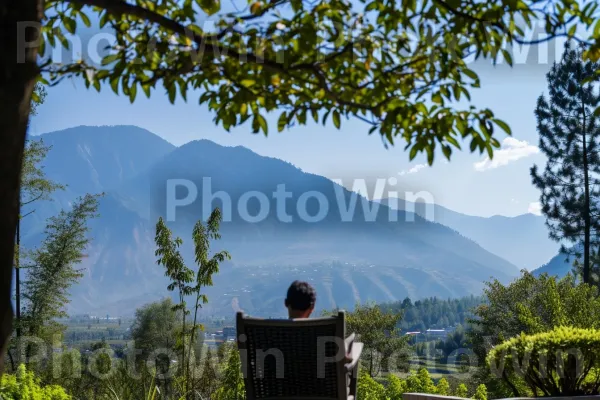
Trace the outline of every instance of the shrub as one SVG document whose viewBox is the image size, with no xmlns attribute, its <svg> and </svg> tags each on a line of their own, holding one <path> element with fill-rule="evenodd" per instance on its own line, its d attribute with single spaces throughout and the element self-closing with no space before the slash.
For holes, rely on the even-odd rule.
<svg viewBox="0 0 600 400">
<path fill-rule="evenodd" d="M 446 396 L 450 394 L 450 387 L 448 382 L 445 378 L 441 378 L 438 382 L 436 388 L 436 392 L 437 394 Z"/>
<path fill-rule="evenodd" d="M 386 389 L 383 385 L 377 382 L 367 373 L 361 373 L 358 380 L 357 385 L 357 398 L 363 400 L 387 400 Z"/>
<path fill-rule="evenodd" d="M 459 397 L 466 398 L 468 395 L 468 390 L 465 384 L 464 383 L 460 383 L 462 384 L 459 384 L 456 390 L 454 395 L 457 397 Z"/>
<path fill-rule="evenodd" d="M 541 395 L 548 396 L 569 396 L 598 394 L 600 386 L 600 381 L 590 378 L 596 375 L 600 360 L 600 330 L 569 327 L 559 327 L 547 332 L 530 335 L 522 334 L 506 341 L 492 349 L 487 358 L 487 362 L 490 369 L 496 376 L 501 377 L 517 392 L 522 396 L 530 395 L 518 389 L 524 383 L 535 396 Z"/>
<path fill-rule="evenodd" d="M 401 399 L 403 394 L 407 391 L 407 387 L 406 382 L 397 376 L 390 373 L 386 378 L 386 396 L 391 399 Z"/>
<path fill-rule="evenodd" d="M 4 400 L 70 400 L 71 398 L 62 387 L 55 385 L 41 386 L 38 379 L 34 376 L 33 372 L 27 371 L 25 365 L 21 364 L 18 368 L 15 375 L 3 375 L 0 381 L 0 398 Z"/>
<path fill-rule="evenodd" d="M 487 389 L 485 385 L 484 384 L 480 384 L 477 388 L 475 394 L 473 395 L 473 399 L 478 400 L 487 400 Z"/>
</svg>

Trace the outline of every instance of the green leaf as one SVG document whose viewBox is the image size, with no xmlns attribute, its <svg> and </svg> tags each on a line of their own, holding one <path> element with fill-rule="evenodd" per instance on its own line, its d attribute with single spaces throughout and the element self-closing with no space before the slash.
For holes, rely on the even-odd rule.
<svg viewBox="0 0 600 400">
<path fill-rule="evenodd" d="M 466 68 L 462 72 L 470 78 L 474 80 L 478 80 L 479 79 L 477 75 L 473 70 Z"/>
<path fill-rule="evenodd" d="M 121 55 L 118 53 L 114 53 L 116 54 L 110 54 L 104 57 L 103 58 L 101 62 L 102 65 L 105 66 L 110 64 L 114 62 L 119 59 L 120 59 Z"/>
<path fill-rule="evenodd" d="M 255 115 L 258 119 L 258 123 L 264 134 L 266 137 L 268 134 L 268 128 L 266 119 L 260 114 Z"/>
<path fill-rule="evenodd" d="M 569 28 L 568 35 L 569 37 L 573 37 L 575 35 L 577 27 L 577 24 L 573 24 L 570 29 Z"/>
<path fill-rule="evenodd" d="M 135 83 L 130 87 L 129 96 L 130 102 L 133 103 L 136 97 L 137 91 L 137 84 Z"/>
<path fill-rule="evenodd" d="M 490 160 L 493 159 L 493 149 L 491 145 L 487 144 L 486 147 L 486 151 L 487 149 L 488 156 Z"/>
<path fill-rule="evenodd" d="M 141 86 L 147 98 L 150 98 L 151 92 L 151 86 L 148 84 L 142 84 Z"/>
<path fill-rule="evenodd" d="M 336 128 L 339 129 L 340 129 L 341 123 L 340 118 L 340 114 L 338 110 L 334 110 L 332 116 L 333 123 Z"/>
<path fill-rule="evenodd" d="M 594 27 L 593 34 L 593 35 L 595 38 L 599 38 L 600 36 L 600 19 L 598 19 Z"/>
<path fill-rule="evenodd" d="M 418 149 L 416 145 L 413 145 L 410 150 L 409 155 L 409 160 L 411 161 L 415 158 L 417 154 L 419 149 Z"/>
<path fill-rule="evenodd" d="M 285 128 L 287 124 L 287 112 L 284 111 L 280 116 L 278 120 L 278 132 L 282 132 Z"/>
<path fill-rule="evenodd" d="M 91 26 L 91 22 L 89 18 L 85 13 L 81 12 L 80 11 L 79 15 L 82 20 L 82 21 L 86 27 L 90 27 Z"/>
<path fill-rule="evenodd" d="M 446 159 L 450 160 L 452 152 L 452 150 L 450 146 L 445 145 L 443 146 L 442 147 L 442 151 Z"/>
<path fill-rule="evenodd" d="M 74 19 L 64 16 L 62 21 L 65 28 L 69 33 L 74 34 L 76 30 L 76 22 Z"/>
<path fill-rule="evenodd" d="M 167 87 L 167 91 L 169 100 L 171 104 L 174 104 L 176 96 L 176 88 L 174 83 L 170 83 Z"/>
<path fill-rule="evenodd" d="M 493 122 L 497 125 L 509 135 L 512 135 L 512 132 L 508 124 L 505 122 L 501 120 L 497 119 L 492 119 L 492 123 Z"/>
<path fill-rule="evenodd" d="M 118 95 L 119 93 L 118 84 L 119 86 L 119 80 L 120 76 L 118 75 L 114 75 L 110 80 L 110 85 L 114 93 Z"/>
</svg>

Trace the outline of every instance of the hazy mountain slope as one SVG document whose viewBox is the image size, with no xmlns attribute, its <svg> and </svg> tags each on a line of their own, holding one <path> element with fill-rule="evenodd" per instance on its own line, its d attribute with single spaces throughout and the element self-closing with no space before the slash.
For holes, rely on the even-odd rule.
<svg viewBox="0 0 600 400">
<path fill-rule="evenodd" d="M 203 197 L 221 190 L 231 201 L 231 207 L 218 201 L 213 204 L 223 208 L 227 218 L 222 227 L 223 240 L 218 245 L 232 252 L 233 262 L 225 264 L 208 293 L 212 301 L 203 312 L 228 313 L 237 307 L 259 314 L 272 314 L 280 310 L 283 293 L 292 278 L 312 279 L 318 287 L 320 306 L 330 309 L 332 305 L 350 307 L 358 300 L 388 301 L 409 296 L 416 298 L 429 296 L 450 297 L 480 292 L 483 281 L 493 276 L 507 282 L 518 273 L 518 268 L 447 227 L 416 217 L 414 222 L 402 211 L 397 214 L 397 221 L 390 220 L 388 207 L 383 206 L 370 218 L 369 208 L 377 206 L 363 200 L 322 177 L 305 173 L 284 161 L 260 156 L 242 147 L 224 147 L 208 141 L 196 141 L 175 149 L 145 131 L 127 127 L 99 128 L 90 134 L 84 127 L 81 140 L 76 130 L 48 134 L 54 145 L 46 169 L 50 177 L 73 185 L 72 196 L 77 191 L 107 191 L 100 205 L 100 218 L 92 223 L 93 244 L 82 264 L 86 274 L 80 285 L 73 289 L 72 312 L 99 311 L 130 313 L 141 303 L 168 295 L 162 269 L 154 263 L 154 227 L 158 217 L 167 215 L 167 182 L 172 179 L 185 179 L 195 184 L 198 194 L 196 201 L 177 209 L 176 219 L 168 224 L 186 241 L 182 249 L 186 258 L 192 263 L 191 238 L 192 225 L 203 216 Z M 241 217 L 238 206 L 251 190 L 255 196 L 248 201 L 248 213 L 255 217 L 265 207 L 268 212 L 261 222 L 250 222 Z M 283 208 L 291 222 L 282 221 L 278 203 L 272 196 L 280 184 L 290 193 Z M 304 213 L 313 216 L 324 210 L 323 219 L 317 222 L 307 222 L 300 218 Z M 186 197 L 187 189 L 180 186 L 176 192 L 178 198 Z M 257 193 L 265 194 L 266 203 L 261 206 L 256 197 Z M 133 141 L 127 138 L 129 128 L 138 135 Z M 354 211 L 344 211 L 353 200 L 357 202 Z M 203 185 L 203 178 L 210 178 L 210 188 Z M 130 166 L 126 168 L 113 168 L 114 164 Z M 328 207 L 319 206 L 316 196 Z M 207 203 L 205 217 L 212 207 Z"/>
<path fill-rule="evenodd" d="M 573 271 L 573 264 L 576 258 L 572 256 L 568 257 L 566 253 L 559 252 L 556 256 L 552 258 L 549 262 L 545 264 L 533 271 L 534 275 L 538 275 L 542 273 L 546 273 L 560 277 L 564 277 L 569 273 Z M 583 253 L 583 248 L 580 244 L 580 252 Z"/>
<path fill-rule="evenodd" d="M 26 233 L 25 241 L 35 242 L 42 232 L 46 218 L 57 213 L 76 198 L 87 193 L 99 193 L 109 191 L 148 168 L 174 149 L 174 146 L 158 136 L 146 130 L 133 126 L 98 127 L 80 126 L 60 131 L 48 133 L 32 137 L 33 141 L 40 139 L 51 148 L 43 164 L 43 168 L 48 177 L 56 182 L 67 186 L 64 191 L 56 191 L 53 202 L 39 202 L 34 205 L 36 211 L 23 220 L 22 231 Z M 29 207 L 24 212 L 31 211 Z"/>
<path fill-rule="evenodd" d="M 422 203 L 416 204 L 399 200 L 397 205 L 404 210 L 414 210 L 418 215 L 449 227 L 457 231 L 463 235 L 475 241 L 485 249 L 503 258 L 521 268 L 531 270 L 549 261 L 558 251 L 560 245 L 548 238 L 548 231 L 543 217 L 530 214 L 526 214 L 515 217 L 493 216 L 488 218 L 466 215 L 450 210 L 439 205 L 434 205 L 428 208 Z M 382 201 L 385 205 L 387 200 Z"/>
<path fill-rule="evenodd" d="M 39 136 L 45 143 L 53 148 L 44 162 L 44 167 L 47 174 L 60 182 L 67 182 L 70 190 L 76 193 L 93 193 L 112 189 L 145 170 L 176 148 L 175 146 L 146 130 L 133 126 L 96 127 L 80 126 L 61 131 L 44 134 Z"/>
<path fill-rule="evenodd" d="M 534 275 L 538 276 L 543 273 L 560 277 L 566 276 L 566 275 L 573 270 L 572 263 L 573 260 L 569 261 L 564 253 L 559 253 L 554 257 L 547 263 L 536 269 L 533 272 Z"/>
</svg>

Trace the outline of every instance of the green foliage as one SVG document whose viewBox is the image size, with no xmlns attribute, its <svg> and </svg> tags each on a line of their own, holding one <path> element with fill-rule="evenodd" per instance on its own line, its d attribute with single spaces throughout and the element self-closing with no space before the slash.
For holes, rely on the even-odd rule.
<svg viewBox="0 0 600 400">
<path fill-rule="evenodd" d="M 385 386 L 386 393 L 386 397 L 390 399 L 401 399 L 403 394 L 407 392 L 407 388 L 406 381 L 393 374 L 389 374 L 386 378 L 386 388 Z M 365 376 L 361 376 L 359 380 L 358 384 L 360 385 L 361 381 L 360 379 L 366 379 Z"/>
<path fill-rule="evenodd" d="M 475 2 L 428 0 L 402 3 L 368 0 L 355 3 L 337 0 L 323 2 L 285 1 L 250 1 L 248 9 L 235 13 L 222 12 L 219 0 L 191 0 L 141 1 L 125 5 L 120 2 L 80 0 L 76 1 L 50 0 L 45 3 L 47 17 L 44 21 L 41 54 L 48 55 L 50 46 L 69 46 L 66 35 L 75 33 L 92 20 L 99 20 L 101 27 L 110 26 L 117 35 L 115 46 L 103 57 L 101 65 L 92 65 L 86 60 L 75 60 L 71 63 L 47 62 L 43 65 L 52 82 L 68 76 L 78 76 L 99 91 L 103 84 L 134 101 L 141 90 L 148 97 L 155 90 L 166 92 L 171 103 L 179 96 L 186 100 L 193 92 L 215 115 L 215 122 L 227 129 L 249 122 L 254 132 L 268 134 L 270 124 L 265 115 L 276 111 L 278 131 L 297 124 L 304 125 L 310 117 L 316 122 L 331 122 L 338 129 L 347 117 L 356 117 L 371 125 L 371 133 L 377 131 L 386 143 L 405 142 L 411 159 L 422 152 L 431 164 L 439 150 L 447 158 L 466 141 L 471 151 L 492 152 L 499 147 L 497 128 L 510 134 L 510 128 L 489 110 L 458 106 L 463 99 L 470 101 L 470 89 L 481 87 L 480 79 L 465 60 L 470 56 L 496 61 L 502 58 L 512 65 L 508 47 L 530 43 L 523 31 L 541 22 L 547 34 L 542 41 L 558 36 L 573 36 L 578 23 L 589 28 L 594 21 L 595 6 L 575 7 L 572 0 L 560 0 L 554 7 L 539 7 L 538 0 L 502 0 Z M 205 30 L 197 21 L 205 21 L 210 14 L 215 29 Z M 589 56 L 598 56 L 594 46 Z M 84 4 L 96 6 L 90 10 Z"/>
<path fill-rule="evenodd" d="M 471 322 L 472 328 L 467 335 L 481 366 L 485 366 L 488 352 L 492 347 L 501 343 L 510 338 L 518 336 L 522 333 L 529 334 L 541 333 L 563 325 L 581 328 L 600 328 L 600 322 L 597 317 L 600 312 L 600 300 L 597 289 L 588 285 L 576 285 L 574 278 L 570 276 L 560 279 L 543 274 L 537 278 L 528 272 L 523 271 L 521 277 L 506 286 L 497 281 L 488 283 L 485 292 L 488 301 L 475 310 L 475 319 Z M 481 368 L 477 373 L 478 379 L 484 382 L 494 397 L 504 397 L 519 396 L 520 388 L 507 386 L 503 381 L 490 374 L 489 369 Z"/>
<path fill-rule="evenodd" d="M 22 279 L 20 271 L 23 267 L 20 260 L 27 258 L 28 251 L 21 246 L 21 234 L 20 225 L 23 218 L 30 215 L 36 210 L 31 208 L 36 202 L 50 199 L 51 195 L 54 191 L 63 189 L 65 187 L 48 179 L 43 171 L 42 162 L 46 157 L 50 147 L 45 145 L 41 139 L 39 140 L 27 140 L 24 152 L 21 173 L 20 202 L 20 207 L 17 231 L 17 236 L 15 250 L 15 259 L 14 266 L 16 270 L 15 279 L 15 296 L 17 312 L 17 320 L 14 327 L 18 337 L 20 336 L 22 323 L 20 317 L 22 310 L 22 306 L 21 302 L 23 294 L 21 293 Z M 45 92 L 42 86 L 37 85 L 35 90 L 39 97 L 34 104 L 39 105 L 43 101 Z"/>
<path fill-rule="evenodd" d="M 203 364 L 201 375 L 197 386 L 201 392 L 203 397 L 209 399 L 213 398 L 214 394 L 218 387 L 219 383 L 216 369 L 218 368 L 218 364 L 217 360 L 213 357 L 213 352 L 207 348 Z"/>
<path fill-rule="evenodd" d="M 449 396 L 450 394 L 450 387 L 448 382 L 445 378 L 441 378 L 438 382 L 436 386 L 436 393 L 443 396 Z"/>
<path fill-rule="evenodd" d="M 239 353 L 234 346 L 230 346 L 225 352 L 227 355 L 227 362 L 223 372 L 219 388 L 217 388 L 214 394 L 214 400 L 245 400 L 245 387 L 241 367 L 241 362 Z"/>
<path fill-rule="evenodd" d="M 45 231 L 45 237 L 40 247 L 31 254 L 28 261 L 30 270 L 27 280 L 24 285 L 23 296 L 26 301 L 20 326 L 28 336 L 41 336 L 43 329 L 52 329 L 52 326 L 59 328 L 54 319 L 67 316 L 63 307 L 69 302 L 68 293 L 69 289 L 73 283 L 77 282 L 82 275 L 76 266 L 82 259 L 90 241 L 87 235 L 89 230 L 88 221 L 97 216 L 98 198 L 102 195 L 86 195 L 73 203 L 72 209 L 61 211 L 58 216 L 50 218 Z"/>
<path fill-rule="evenodd" d="M 43 85 L 38 82 L 35 86 L 32 96 L 31 108 L 30 113 L 33 116 L 37 115 L 37 110 L 40 105 L 44 103 L 47 93 L 44 85 Z"/>
<path fill-rule="evenodd" d="M 178 311 L 173 309 L 173 302 L 169 297 L 161 301 L 148 304 L 136 310 L 134 322 L 131 327 L 131 337 L 135 344 L 135 348 L 142 351 L 140 362 L 146 362 L 149 356 L 155 349 L 162 349 L 175 350 L 176 339 L 181 329 L 180 320 L 178 315 Z M 169 369 L 170 358 L 163 355 L 161 359 L 156 360 L 158 373 L 164 373 Z"/>
<path fill-rule="evenodd" d="M 472 310 L 484 302 L 484 298 L 479 296 L 466 296 L 466 297 L 450 299 L 442 299 L 434 297 L 417 300 L 413 303 L 408 297 L 401 301 L 380 305 L 383 309 L 392 311 L 396 313 L 402 313 L 403 316 L 399 326 L 403 331 L 424 331 L 429 328 L 434 329 L 440 329 L 458 325 L 466 325 L 468 319 L 472 317 Z"/>
<path fill-rule="evenodd" d="M 379 374 L 383 370 L 402 367 L 404 365 L 389 365 L 390 358 L 393 354 L 397 354 L 405 348 L 407 344 L 407 338 L 403 336 L 397 326 L 402 317 L 402 313 L 396 313 L 385 311 L 380 307 L 373 303 L 363 305 L 357 304 L 354 310 L 346 316 L 346 321 L 347 331 L 357 334 L 360 341 L 364 344 L 364 348 L 361 359 L 367 366 L 368 373 L 373 377 Z M 402 364 L 404 360 L 400 357 L 394 360 L 399 364 Z"/>
<path fill-rule="evenodd" d="M 468 391 L 467 387 L 464 383 L 460 383 L 457 387 L 456 392 L 455 390 L 454 396 L 463 398 L 467 398 L 468 396 Z"/>
<path fill-rule="evenodd" d="M 199 309 L 208 302 L 207 296 L 201 291 L 205 288 L 213 285 L 212 276 L 219 272 L 219 264 L 231 258 L 227 251 L 221 251 L 210 256 L 210 242 L 221 238 L 219 229 L 222 218 L 221 211 L 217 208 L 210 215 L 205 226 L 200 220 L 195 224 L 192 235 L 194 246 L 195 261 L 198 266 L 197 272 L 186 265 L 179 249 L 183 242 L 181 238 L 172 238 L 172 233 L 161 217 L 157 223 L 155 240 L 157 247 L 155 254 L 158 258 L 157 263 L 165 267 L 165 274 L 171 281 L 167 288 L 170 291 L 177 291 L 179 302 L 172 306 L 172 310 L 178 312 L 181 316 L 181 336 L 177 347 L 181 350 L 181 364 L 183 368 L 183 377 L 181 381 L 183 385 L 193 385 L 190 387 L 184 386 L 183 393 L 194 390 L 193 386 L 195 381 L 191 375 L 191 361 L 193 357 L 193 348 L 198 337 L 196 331 L 204 328 L 196 323 Z M 192 321 L 187 321 L 186 317 L 190 314 L 186 300 L 187 296 L 195 296 Z"/>
<path fill-rule="evenodd" d="M 392 374 L 387 376 L 384 384 L 378 382 L 366 373 L 360 373 L 358 381 L 358 398 L 362 399 L 381 400 L 401 400 L 404 393 L 415 393 L 436 394 L 444 396 L 450 395 L 450 387 L 448 382 L 445 378 L 441 378 L 435 386 L 426 368 L 422 368 L 416 373 L 411 373 L 404 379 Z M 482 384 L 478 388 L 473 398 L 480 400 L 487 400 L 487 390 L 486 386 Z M 465 384 L 461 383 L 454 394 L 456 396 L 466 398 L 468 397 L 467 388 Z"/>
<path fill-rule="evenodd" d="M 220 224 L 222 220 L 222 215 L 220 209 L 215 208 L 207 220 L 206 227 L 200 220 L 195 224 L 192 235 L 194 246 L 195 261 L 198 266 L 196 277 L 195 284 L 192 288 L 192 293 L 196 295 L 194 310 L 194 319 L 190 331 L 190 343 L 195 343 L 196 331 L 204 328 L 196 324 L 199 309 L 208 302 L 207 296 L 202 292 L 204 288 L 213 286 L 213 275 L 218 274 L 220 264 L 232 258 L 227 251 L 220 251 L 210 256 L 210 240 L 218 240 L 222 237 L 219 232 Z M 191 357 L 188 357 L 188 368 Z"/>
<path fill-rule="evenodd" d="M 433 382 L 427 369 L 422 367 L 417 373 L 416 377 L 418 378 L 419 384 L 419 389 L 415 392 L 424 393 L 429 393 L 433 394 L 436 393 L 436 388 Z M 413 392 L 416 391 L 408 386 L 407 390 Z"/>
<path fill-rule="evenodd" d="M 523 334 L 508 340 L 492 349 L 488 355 L 487 362 L 493 373 L 506 380 L 509 385 L 518 387 L 517 382 L 523 380 L 534 395 L 559 396 L 595 395 L 599 393 L 600 383 L 597 379 L 589 380 L 587 375 L 593 370 L 597 370 L 600 365 L 600 330 L 569 327 L 559 327 L 550 331 L 531 335 Z M 521 393 L 522 397 L 529 393 Z"/>
<path fill-rule="evenodd" d="M 41 386 L 39 379 L 34 376 L 33 372 L 27 370 L 24 364 L 20 364 L 15 375 L 3 375 L 0 379 L 0 398 L 7 400 L 70 400 L 71 396 L 68 395 L 63 388 L 57 385 L 53 385 Z"/>
<path fill-rule="evenodd" d="M 600 77 L 598 73 L 600 64 L 583 60 L 584 47 L 573 49 L 567 44 L 561 62 L 555 63 L 547 76 L 549 89 L 548 101 L 543 95 L 539 97 L 536 108 L 537 129 L 540 135 L 540 148 L 548 160 L 544 170 L 539 173 L 536 165 L 532 166 L 531 173 L 533 183 L 541 192 L 540 200 L 551 238 L 562 244 L 562 251 L 577 258 L 583 283 L 591 283 L 591 268 L 590 251 L 600 246 L 600 222 L 596 216 L 600 213 L 600 191 L 598 175 L 600 171 L 600 114 L 594 112 L 600 104 L 600 95 L 596 90 Z"/>
<path fill-rule="evenodd" d="M 487 400 L 487 389 L 485 385 L 484 384 L 480 384 L 477 388 L 472 398 L 476 400 Z"/>
<path fill-rule="evenodd" d="M 22 169 L 21 184 L 21 207 L 27 206 L 39 200 L 49 200 L 51 195 L 54 191 L 64 189 L 64 186 L 56 183 L 47 178 L 43 170 L 42 163 L 51 147 L 44 144 L 43 139 L 37 140 L 28 140 L 25 149 Z"/>
<path fill-rule="evenodd" d="M 446 336 L 446 338 L 440 341 L 436 345 L 436 349 L 441 350 L 443 354 L 443 360 L 447 361 L 449 356 L 455 352 L 460 349 L 465 349 L 469 347 L 468 339 L 466 330 L 459 324 L 454 330 Z"/>
<path fill-rule="evenodd" d="M 487 304 L 479 306 L 475 312 L 476 318 L 472 323 L 475 329 L 468 333 L 478 354 L 485 354 L 485 337 L 489 340 L 488 346 L 494 345 L 523 333 L 530 334 L 543 332 L 559 326 L 568 326 L 584 328 L 593 328 L 600 327 L 600 321 L 597 317 L 600 312 L 600 300 L 597 289 L 586 285 L 576 285 L 572 275 L 561 279 L 543 274 L 537 278 L 528 272 L 523 271 L 522 276 L 506 286 L 496 280 L 487 284 L 485 291 L 488 300 Z"/>
<path fill-rule="evenodd" d="M 369 374 L 365 373 L 361 373 L 358 380 L 357 385 L 357 398 L 367 400 L 387 400 L 392 398 L 387 396 L 386 392 L 386 388 L 381 384 L 374 380 Z"/>
</svg>

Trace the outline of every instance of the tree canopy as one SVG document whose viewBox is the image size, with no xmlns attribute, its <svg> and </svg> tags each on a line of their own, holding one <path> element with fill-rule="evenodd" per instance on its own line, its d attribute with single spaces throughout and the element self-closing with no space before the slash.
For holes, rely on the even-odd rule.
<svg viewBox="0 0 600 400">
<path fill-rule="evenodd" d="M 250 120 L 253 132 L 269 133 L 266 113 L 279 113 L 278 131 L 295 124 L 305 124 L 309 118 L 340 127 L 342 118 L 357 117 L 372 125 L 370 132 L 379 132 L 386 143 L 405 142 L 411 158 L 424 151 L 431 164 L 437 147 L 448 159 L 463 137 L 470 139 L 470 149 L 491 152 L 499 145 L 494 127 L 511 130 L 488 109 L 460 108 L 455 102 L 470 98 L 470 89 L 480 87 L 480 79 L 464 60 L 470 56 L 495 60 L 502 56 L 512 65 L 509 46 L 529 43 L 524 34 L 525 29 L 542 20 L 547 34 L 542 40 L 575 34 L 576 20 L 587 26 L 593 23 L 597 4 L 580 7 L 576 1 L 566 0 L 557 3 L 521 0 L 507 0 L 483 2 L 434 0 L 362 0 L 355 2 L 340 0 L 310 2 L 299 0 L 249 1 L 247 8 L 234 12 L 222 12 L 220 0 L 111 1 L 107 0 L 47 0 L 40 55 L 59 42 L 68 47 L 67 35 L 77 33 L 81 23 L 90 26 L 96 16 L 100 26 L 113 29 L 117 40 L 98 66 L 85 57 L 67 64 L 58 64 L 49 59 L 41 65 L 48 82 L 56 82 L 67 76 L 79 76 L 98 90 L 105 84 L 134 101 L 140 90 L 148 96 L 161 86 L 173 103 L 178 95 L 186 99 L 190 91 L 198 89 L 200 103 L 206 103 L 215 116 L 215 122 L 227 130 Z M 215 27 L 209 30 L 201 23 L 210 17 Z"/>
</svg>

